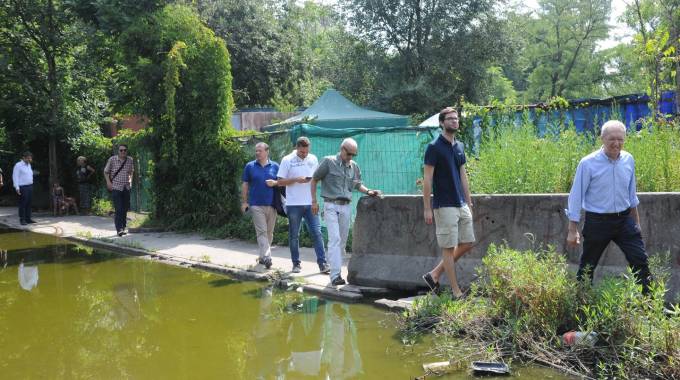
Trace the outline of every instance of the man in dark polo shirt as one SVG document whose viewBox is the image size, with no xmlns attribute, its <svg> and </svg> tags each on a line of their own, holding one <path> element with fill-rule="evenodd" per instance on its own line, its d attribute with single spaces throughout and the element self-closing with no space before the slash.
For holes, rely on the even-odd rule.
<svg viewBox="0 0 680 380">
<path fill-rule="evenodd" d="M 272 266 L 271 253 L 271 245 L 277 213 L 274 207 L 274 189 L 266 184 L 267 180 L 276 179 L 279 164 L 269 159 L 269 147 L 264 141 L 255 145 L 256 160 L 251 161 L 246 164 L 242 175 L 241 208 L 242 212 L 250 211 L 256 232 L 259 253 L 257 261 L 268 269 Z"/>
<path fill-rule="evenodd" d="M 442 129 L 440 136 L 429 144 L 426 150 L 424 160 L 424 178 L 423 185 L 424 219 L 427 224 L 431 224 L 434 218 L 438 244 L 442 250 L 442 261 L 430 272 L 422 276 L 424 280 L 433 291 L 439 287 L 439 279 L 442 273 L 446 272 L 454 297 L 461 297 L 463 294 L 457 282 L 455 267 L 456 261 L 471 249 L 475 240 L 471 210 L 472 204 L 467 175 L 464 167 L 466 160 L 463 144 L 455 139 L 459 126 L 458 113 L 454 108 L 448 107 L 439 112 L 439 122 Z"/>
</svg>

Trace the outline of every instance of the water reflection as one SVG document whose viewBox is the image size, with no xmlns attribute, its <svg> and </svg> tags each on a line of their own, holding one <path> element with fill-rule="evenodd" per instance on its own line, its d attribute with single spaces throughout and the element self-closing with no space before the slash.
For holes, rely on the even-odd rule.
<svg viewBox="0 0 680 380">
<path fill-rule="evenodd" d="M 345 304 L 326 302 L 315 297 L 306 296 L 287 304 L 283 304 L 291 299 L 279 294 L 271 288 L 264 288 L 259 295 L 260 301 L 260 309 L 259 320 L 254 331 L 255 352 L 250 353 L 252 360 L 249 366 L 256 379 L 296 379 L 301 378 L 342 379 L 354 378 L 364 373 L 357 335 L 357 329 L 352 317 L 350 307 Z"/>
<path fill-rule="evenodd" d="M 396 336 L 391 316 L 369 306 L 334 303 L 296 292 L 285 292 L 251 282 L 242 282 L 208 273 L 169 266 L 146 260 L 126 257 L 63 242 L 50 246 L 35 248 L 40 238 L 12 231 L 5 233 L 0 229 L 0 346 L 0 379 L 44 378 L 67 379 L 217 379 L 339 379 L 412 378 L 422 374 L 421 363 L 433 360 L 428 345 L 403 346 Z M 446 379 L 468 379 L 466 372 Z M 524 378 L 545 378 L 541 374 Z"/>
<path fill-rule="evenodd" d="M 138 293 L 136 288 L 133 284 L 127 283 L 125 284 L 118 284 L 113 287 L 113 293 L 116 301 L 113 308 L 113 313 L 120 329 L 128 323 L 128 322 L 140 319 L 142 315 L 141 306 Z"/>
<path fill-rule="evenodd" d="M 38 269 L 38 265 L 25 265 L 22 261 L 18 268 L 18 281 L 21 288 L 29 292 L 38 285 L 39 276 Z"/>
</svg>

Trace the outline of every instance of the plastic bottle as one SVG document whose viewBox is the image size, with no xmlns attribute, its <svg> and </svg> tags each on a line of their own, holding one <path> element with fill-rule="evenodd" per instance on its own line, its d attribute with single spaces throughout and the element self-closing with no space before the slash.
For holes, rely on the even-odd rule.
<svg viewBox="0 0 680 380">
<path fill-rule="evenodd" d="M 579 345 L 583 345 L 591 347 L 594 346 L 598 339 L 598 334 L 595 332 L 573 331 L 569 331 L 563 335 L 563 343 L 567 346 Z"/>
</svg>

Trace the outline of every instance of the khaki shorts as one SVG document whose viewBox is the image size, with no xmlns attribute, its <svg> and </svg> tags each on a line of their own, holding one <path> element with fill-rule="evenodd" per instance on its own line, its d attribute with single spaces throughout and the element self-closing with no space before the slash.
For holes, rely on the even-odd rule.
<svg viewBox="0 0 680 380">
<path fill-rule="evenodd" d="M 436 228 L 437 241 L 440 248 L 454 248 L 460 243 L 471 243 L 475 241 L 472 216 L 469 206 L 465 205 L 461 207 L 446 207 L 434 209 L 434 217 Z"/>
</svg>

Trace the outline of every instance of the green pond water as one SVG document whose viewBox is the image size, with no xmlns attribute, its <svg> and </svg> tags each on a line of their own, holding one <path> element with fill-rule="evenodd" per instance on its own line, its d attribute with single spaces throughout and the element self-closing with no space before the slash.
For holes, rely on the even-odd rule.
<svg viewBox="0 0 680 380">
<path fill-rule="evenodd" d="M 369 305 L 349 305 L 311 298 L 298 293 L 275 290 L 262 283 L 236 281 L 226 277 L 79 246 L 50 236 L 0 229 L 0 249 L 8 252 L 0 255 L 0 379 L 382 379 L 409 379 L 422 375 L 422 363 L 443 360 L 433 355 L 428 337 L 415 345 L 404 345 L 399 339 L 393 315 Z M 554 371 L 532 367 L 515 369 L 513 378 L 567 378 Z M 440 379 L 467 379 L 472 377 L 466 370 Z"/>
</svg>

